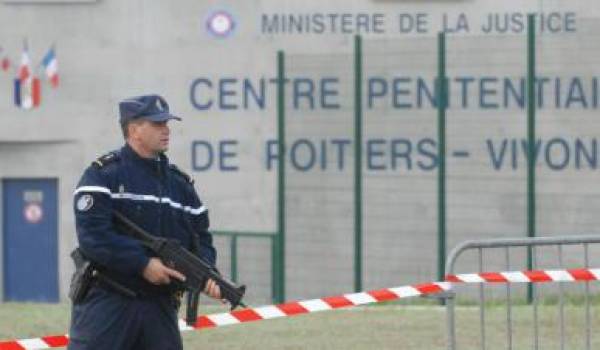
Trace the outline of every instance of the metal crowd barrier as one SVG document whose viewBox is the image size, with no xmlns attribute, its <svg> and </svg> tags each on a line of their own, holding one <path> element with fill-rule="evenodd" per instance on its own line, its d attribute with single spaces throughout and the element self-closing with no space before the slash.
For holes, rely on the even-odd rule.
<svg viewBox="0 0 600 350">
<path fill-rule="evenodd" d="M 531 268 L 538 269 L 536 249 L 543 246 L 556 247 L 558 264 L 557 268 L 563 268 L 565 258 L 564 251 L 565 246 L 581 247 L 583 262 L 584 266 L 579 265 L 578 267 L 589 267 L 590 257 L 590 245 L 600 243 L 600 236 L 570 236 L 568 237 L 548 237 L 509 239 L 499 239 L 472 241 L 465 242 L 454 248 L 448 257 L 445 269 L 446 275 L 455 274 L 455 266 L 460 257 L 467 251 L 475 251 L 477 255 L 477 267 L 479 272 L 484 271 L 484 250 L 488 251 L 493 249 L 502 250 L 504 266 L 502 268 L 506 271 L 512 271 L 511 264 L 516 263 L 511 258 L 511 250 L 518 248 L 525 248 L 531 252 Z M 456 333 L 456 319 L 455 314 L 456 294 L 453 290 L 441 296 L 445 301 L 447 312 L 448 350 L 457 350 Z M 515 287 L 510 284 L 505 284 L 504 300 L 506 304 L 506 349 L 515 349 L 512 302 L 514 298 L 512 292 Z M 479 324 L 479 338 L 480 350 L 488 349 L 486 338 L 486 287 L 481 283 L 478 288 Z M 539 299 L 537 288 L 531 284 L 530 301 L 533 314 L 533 332 L 532 347 L 540 350 L 540 320 L 538 311 Z M 585 331 L 585 349 L 591 349 L 592 320 L 590 300 L 590 287 L 589 282 L 585 282 L 583 294 Z M 559 345 L 561 350 L 565 349 L 566 340 L 565 323 L 565 296 L 564 283 L 560 282 L 558 286 L 558 301 Z"/>
</svg>

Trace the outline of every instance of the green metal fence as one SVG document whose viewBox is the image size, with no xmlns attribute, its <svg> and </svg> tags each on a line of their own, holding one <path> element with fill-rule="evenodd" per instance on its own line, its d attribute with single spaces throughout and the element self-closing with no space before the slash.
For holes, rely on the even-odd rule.
<svg viewBox="0 0 600 350">
<path fill-rule="evenodd" d="M 215 242 L 219 249 L 219 265 L 229 267 L 228 276 L 234 282 L 249 285 L 248 289 L 249 299 L 253 302 L 259 301 L 264 302 L 271 302 L 275 300 L 278 292 L 278 282 L 280 279 L 277 268 L 280 264 L 278 255 L 277 236 L 275 233 L 264 232 L 236 231 L 225 231 L 217 230 L 212 232 Z M 260 243 L 264 247 L 254 247 L 253 251 L 258 251 L 266 255 L 259 254 L 252 257 L 245 256 L 245 252 L 249 251 L 248 245 Z M 240 275 L 240 271 L 252 265 L 256 271 L 247 271 L 250 273 Z M 253 275 L 252 281 L 243 277 L 248 275 Z M 264 295 L 268 292 L 268 296 Z"/>
<path fill-rule="evenodd" d="M 557 146 L 541 154 L 539 137 L 552 137 L 554 130 L 568 129 L 571 135 L 595 136 L 593 116 L 599 103 L 597 79 L 590 82 L 594 107 L 565 109 L 558 103 L 560 91 L 554 96 L 542 88 L 547 75 L 555 75 L 553 89 L 560 89 L 559 80 L 574 74 L 592 79 L 599 72 L 590 61 L 579 67 L 579 60 L 600 55 L 598 21 L 579 20 L 579 32 L 556 35 L 536 35 L 534 18 L 529 16 L 527 34 L 472 36 L 438 34 L 433 37 L 405 37 L 393 39 L 345 38 L 346 50 L 334 53 L 295 53 L 277 52 L 277 132 L 279 157 L 277 183 L 277 226 L 272 241 L 272 294 L 275 301 L 387 286 L 396 282 L 426 281 L 443 278 L 446 248 L 466 239 L 527 236 L 536 237 L 538 231 L 548 234 L 581 233 L 600 225 L 592 210 L 573 199 L 561 205 L 562 194 L 587 192 L 593 182 L 593 171 L 599 168 L 596 140 L 578 142 L 578 161 L 587 162 L 587 169 L 557 173 L 556 163 L 543 164 L 541 157 L 555 157 Z M 582 222 L 555 222 L 567 212 L 586 217 Z M 596 197 L 589 197 L 593 208 L 600 207 Z M 529 253 L 524 268 L 532 265 Z M 577 94 L 572 86 L 565 94 Z M 541 122 L 535 116 L 540 113 L 545 117 Z"/>
</svg>

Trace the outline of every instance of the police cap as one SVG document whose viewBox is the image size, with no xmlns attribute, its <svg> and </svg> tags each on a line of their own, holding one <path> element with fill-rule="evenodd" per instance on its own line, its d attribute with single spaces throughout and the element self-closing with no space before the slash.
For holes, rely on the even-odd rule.
<svg viewBox="0 0 600 350">
<path fill-rule="evenodd" d="M 119 103 L 120 119 L 122 125 L 134 120 L 145 119 L 156 122 L 167 121 L 172 119 L 179 120 L 182 119 L 170 113 L 168 104 L 164 98 L 158 95 L 144 95 L 125 99 Z"/>
</svg>

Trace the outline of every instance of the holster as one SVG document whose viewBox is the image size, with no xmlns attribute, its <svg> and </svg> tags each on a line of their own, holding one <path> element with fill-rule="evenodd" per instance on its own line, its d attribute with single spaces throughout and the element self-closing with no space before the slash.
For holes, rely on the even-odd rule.
<svg viewBox="0 0 600 350">
<path fill-rule="evenodd" d="M 75 264 L 75 271 L 71 279 L 69 294 L 69 297 L 74 304 L 78 304 L 82 302 L 89 291 L 93 283 L 93 279 L 94 269 L 90 260 L 86 259 L 79 248 L 77 248 L 70 254 Z"/>
<path fill-rule="evenodd" d="M 77 248 L 70 254 L 75 264 L 75 271 L 72 277 L 69 292 L 69 298 L 72 300 L 73 304 L 79 304 L 84 300 L 92 286 L 97 285 L 107 288 L 127 297 L 133 298 L 138 296 L 138 293 L 119 283 L 105 274 L 90 260 L 85 257 L 79 248 Z"/>
</svg>

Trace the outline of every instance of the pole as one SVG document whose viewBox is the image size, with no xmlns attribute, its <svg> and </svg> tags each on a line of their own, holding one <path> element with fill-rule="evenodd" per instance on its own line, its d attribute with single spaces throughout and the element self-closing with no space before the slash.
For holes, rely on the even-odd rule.
<svg viewBox="0 0 600 350">
<path fill-rule="evenodd" d="M 355 95 L 354 99 L 355 107 L 355 113 L 354 117 L 355 127 L 354 143 L 355 147 L 354 153 L 355 157 L 354 166 L 354 242 L 354 290 L 357 292 L 362 291 L 362 256 L 363 252 L 362 211 L 362 137 L 362 49 L 362 39 L 360 35 L 356 35 L 354 51 Z"/>
<path fill-rule="evenodd" d="M 278 143 L 278 216 L 277 259 L 278 278 L 276 300 L 280 303 L 284 302 L 285 298 L 285 233 L 286 229 L 285 218 L 285 163 L 286 159 L 285 154 L 285 62 L 283 51 L 278 51 L 277 56 L 277 95 Z"/>
<path fill-rule="evenodd" d="M 438 35 L 438 62 L 437 95 L 438 101 L 437 105 L 438 115 L 438 155 L 439 159 L 438 178 L 438 244 L 437 248 L 438 264 L 438 280 L 443 282 L 445 275 L 446 243 L 446 146 L 446 119 L 447 97 L 445 50 L 445 33 L 441 32 Z"/>
<path fill-rule="evenodd" d="M 535 18 L 533 14 L 529 14 L 527 20 L 528 26 L 527 55 L 527 134 L 528 144 L 527 153 L 528 157 L 527 168 L 527 233 L 529 238 L 536 237 L 536 219 L 535 176 L 536 155 L 535 148 L 535 116 L 536 112 L 535 89 L 535 81 L 536 77 L 535 68 L 536 61 L 535 54 Z M 533 270 L 533 256 L 531 247 L 529 247 L 527 253 L 527 266 L 528 270 Z M 533 285 L 528 283 L 528 302 L 531 303 L 533 299 Z"/>
</svg>

